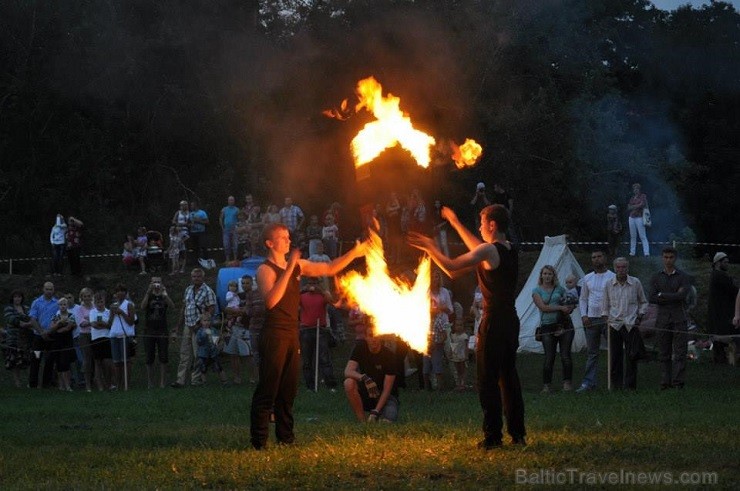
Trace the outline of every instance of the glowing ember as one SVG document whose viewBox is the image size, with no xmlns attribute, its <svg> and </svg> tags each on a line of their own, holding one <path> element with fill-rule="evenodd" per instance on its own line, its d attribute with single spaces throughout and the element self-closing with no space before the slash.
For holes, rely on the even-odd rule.
<svg viewBox="0 0 740 491">
<path fill-rule="evenodd" d="M 431 318 L 429 296 L 431 261 L 426 255 L 419 264 L 416 281 L 412 287 L 403 280 L 391 278 L 384 258 L 382 241 L 376 233 L 370 230 L 370 247 L 366 256 L 367 270 L 366 276 L 354 271 L 339 278 L 338 282 L 344 294 L 364 312 L 373 318 L 376 334 L 397 334 L 409 344 L 412 349 L 426 353 Z"/>
<path fill-rule="evenodd" d="M 352 141 L 351 146 L 357 168 L 373 160 L 386 149 L 399 145 L 411 153 L 418 165 L 427 168 L 430 161 L 430 149 L 436 143 L 434 138 L 414 128 L 409 116 L 400 110 L 400 99 L 389 93 L 385 98 L 382 94 L 382 87 L 372 76 L 358 82 L 357 91 L 359 101 L 355 108 L 355 112 L 364 108 L 375 116 L 376 120 L 365 125 Z"/>
<path fill-rule="evenodd" d="M 453 145 L 453 153 L 452 158 L 456 164 L 457 168 L 461 169 L 467 166 L 473 166 L 482 154 L 482 146 L 474 140 L 467 138 L 463 144 L 459 146 Z"/>
</svg>

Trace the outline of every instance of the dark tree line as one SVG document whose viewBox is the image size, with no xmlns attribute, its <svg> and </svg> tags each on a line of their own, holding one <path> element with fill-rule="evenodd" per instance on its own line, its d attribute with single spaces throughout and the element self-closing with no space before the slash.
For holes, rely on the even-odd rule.
<svg viewBox="0 0 740 491">
<path fill-rule="evenodd" d="M 419 127 L 439 138 L 475 137 L 486 148 L 482 162 L 471 170 L 455 171 L 449 163 L 423 174 L 417 183 L 431 197 L 463 205 L 477 181 L 500 182 L 515 196 L 516 217 L 526 240 L 565 232 L 576 238 L 600 239 L 607 204 L 625 205 L 631 181 L 640 181 L 650 196 L 655 225 L 651 236 L 659 241 L 690 227 L 700 240 L 737 242 L 740 222 L 736 221 L 740 123 L 740 17 L 727 2 L 715 2 L 698 10 L 685 7 L 669 14 L 642 0 L 352 1 L 321 1 L 286 16 L 274 8 L 277 2 L 235 1 L 131 1 L 31 2 L 19 0 L 0 3 L 0 250 L 9 257 L 47 251 L 49 229 L 56 212 L 78 216 L 88 224 L 87 251 L 116 249 L 125 233 L 141 223 L 163 230 L 180 199 L 199 199 L 213 218 L 229 194 L 252 192 L 262 201 L 279 202 L 289 194 L 311 211 L 337 199 L 352 207 L 361 204 L 347 145 L 365 121 L 360 115 L 342 123 L 322 117 L 320 112 L 352 94 L 356 81 L 371 74 L 398 96 Z"/>
</svg>

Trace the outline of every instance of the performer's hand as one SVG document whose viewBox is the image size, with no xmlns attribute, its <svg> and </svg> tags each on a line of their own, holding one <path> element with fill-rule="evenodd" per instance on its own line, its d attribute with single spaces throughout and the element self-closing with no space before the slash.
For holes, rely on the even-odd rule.
<svg viewBox="0 0 740 491">
<path fill-rule="evenodd" d="M 423 251 L 427 251 L 431 249 L 435 244 L 433 239 L 417 232 L 409 232 L 406 237 L 407 237 L 407 241 L 411 246 Z"/>
<path fill-rule="evenodd" d="M 379 413 L 377 410 L 373 409 L 368 416 L 367 421 L 369 423 L 373 423 L 377 422 L 379 417 Z"/>
<path fill-rule="evenodd" d="M 301 249 L 296 247 L 290 251 L 288 260 L 289 266 L 293 266 L 298 263 L 298 262 L 301 258 Z"/>
<path fill-rule="evenodd" d="M 443 206 L 440 211 L 440 213 L 441 217 L 449 222 L 451 222 L 457 220 L 457 216 L 455 212 L 450 208 L 446 206 Z"/>
<path fill-rule="evenodd" d="M 736 329 L 740 328 L 740 316 L 735 316 L 732 322 Z"/>
<path fill-rule="evenodd" d="M 379 388 L 375 382 L 372 378 L 365 374 L 361 379 L 367 389 L 368 395 L 371 399 L 375 399 L 379 398 L 380 394 Z"/>
</svg>

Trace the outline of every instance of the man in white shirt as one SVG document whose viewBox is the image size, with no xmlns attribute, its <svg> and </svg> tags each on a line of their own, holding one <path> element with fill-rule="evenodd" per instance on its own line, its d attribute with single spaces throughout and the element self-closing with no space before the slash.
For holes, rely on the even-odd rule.
<svg viewBox="0 0 740 491">
<path fill-rule="evenodd" d="M 609 281 L 614 279 L 615 273 L 606 268 L 606 258 L 604 252 L 596 249 L 591 255 L 593 270 L 582 278 L 582 287 L 579 302 L 579 307 L 587 343 L 587 350 L 588 354 L 584 378 L 577 392 L 582 392 L 596 389 L 597 383 L 598 360 L 602 334 L 605 332 L 605 323 L 602 317 L 604 292 L 605 287 Z"/>
<path fill-rule="evenodd" d="M 629 265 L 627 259 L 621 257 L 614 260 L 614 265 L 616 276 L 606 284 L 605 288 L 602 314 L 609 328 L 611 351 L 611 371 L 610 375 L 613 388 L 636 389 L 636 382 L 638 353 L 635 348 L 639 341 L 640 333 L 638 327 L 647 309 L 648 302 L 642 285 L 639 279 L 628 275 Z"/>
</svg>

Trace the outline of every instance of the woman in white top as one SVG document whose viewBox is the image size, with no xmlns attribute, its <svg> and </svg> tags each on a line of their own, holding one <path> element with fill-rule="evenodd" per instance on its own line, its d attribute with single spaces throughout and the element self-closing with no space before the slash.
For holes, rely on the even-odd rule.
<svg viewBox="0 0 740 491">
<path fill-rule="evenodd" d="M 66 247 L 66 239 L 67 225 L 62 214 L 57 214 L 55 221 L 50 233 L 50 241 L 52 248 L 52 275 L 61 275 L 63 267 L 63 260 Z"/>
<path fill-rule="evenodd" d="M 113 362 L 113 375 L 112 388 L 116 387 L 120 384 L 121 369 L 124 363 L 124 356 L 126 360 L 131 359 L 132 347 L 132 340 L 135 335 L 135 308 L 134 303 L 128 300 L 128 290 L 124 285 L 120 284 L 115 287 L 114 296 L 115 301 L 110 306 L 111 321 L 110 326 L 111 355 Z M 131 363 L 127 363 L 127 376 L 130 381 Z"/>
<path fill-rule="evenodd" d="M 91 342 L 92 354 L 95 365 L 95 380 L 99 391 L 102 391 L 109 387 L 109 382 L 111 378 L 112 366 L 110 340 L 110 311 L 105 307 L 106 299 L 106 295 L 104 291 L 97 291 L 94 296 L 94 307 L 89 313 L 89 318 L 91 330 Z"/>
<path fill-rule="evenodd" d="M 79 347 L 82 355 L 83 370 L 86 390 L 90 392 L 91 388 L 93 369 L 93 360 L 91 346 L 91 342 L 92 330 L 90 320 L 90 314 L 95 308 L 93 301 L 93 293 L 91 289 L 86 287 L 81 290 L 79 294 L 79 298 L 80 304 L 73 310 L 79 334 L 77 338 Z"/>
</svg>

